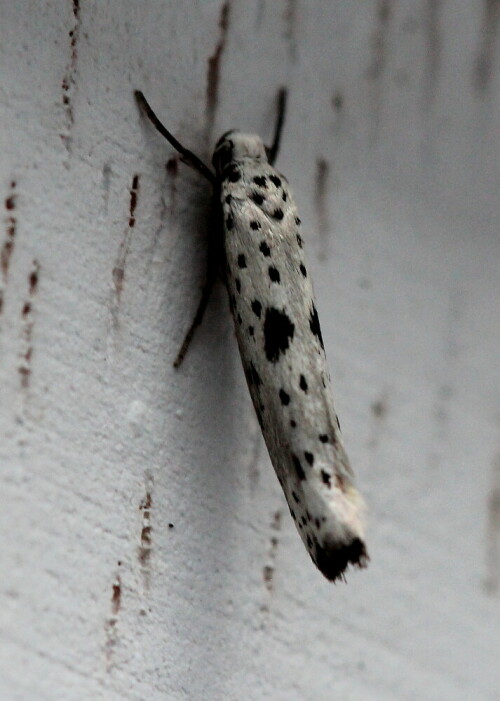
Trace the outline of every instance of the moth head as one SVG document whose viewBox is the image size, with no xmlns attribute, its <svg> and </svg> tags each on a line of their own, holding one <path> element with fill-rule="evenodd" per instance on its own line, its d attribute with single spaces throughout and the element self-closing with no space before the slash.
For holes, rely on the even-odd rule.
<svg viewBox="0 0 500 701">
<path fill-rule="evenodd" d="M 268 161 L 266 148 L 259 136 L 252 134 L 246 134 L 235 130 L 231 130 L 222 135 L 216 145 L 212 160 L 213 165 L 218 173 L 221 173 L 228 164 L 248 158 L 258 160 L 264 162 Z"/>
</svg>

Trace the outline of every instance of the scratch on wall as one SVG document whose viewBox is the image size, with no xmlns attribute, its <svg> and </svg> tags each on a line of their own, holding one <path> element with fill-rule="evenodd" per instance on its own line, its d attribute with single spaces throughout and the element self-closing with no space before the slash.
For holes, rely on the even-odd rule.
<svg viewBox="0 0 500 701">
<path fill-rule="evenodd" d="M 474 86 L 478 92 L 485 92 L 489 86 L 493 74 L 496 44 L 498 33 L 498 28 L 500 17 L 500 0 L 484 0 L 484 6 L 483 21 L 481 29 L 479 45 L 473 73 Z"/>
<path fill-rule="evenodd" d="M 231 4 L 231 0 L 227 0 L 222 6 L 219 18 L 219 38 L 214 53 L 208 58 L 207 73 L 206 100 L 207 128 L 207 137 L 211 137 L 218 102 L 221 66 L 221 61 L 226 45 L 227 35 L 229 27 Z"/>
<path fill-rule="evenodd" d="M 319 240 L 319 251 L 318 256 L 319 260 L 326 260 L 328 253 L 329 222 L 328 217 L 328 200 L 327 196 L 330 177 L 330 164 L 323 158 L 318 158 L 316 162 L 315 185 L 315 205 L 317 220 Z"/>
<path fill-rule="evenodd" d="M 285 37 L 287 41 L 289 55 L 292 61 L 295 61 L 297 57 L 297 28 L 299 25 L 297 21 L 297 0 L 286 0 L 285 11 L 284 9 L 285 31 Z"/>
<path fill-rule="evenodd" d="M 151 513 L 153 504 L 152 497 L 153 479 L 151 475 L 146 475 L 146 492 L 138 507 L 142 515 L 141 531 L 140 536 L 140 541 L 137 552 L 138 559 L 144 581 L 145 589 L 149 588 L 151 570 L 152 536 Z"/>
<path fill-rule="evenodd" d="M 274 514 L 270 525 L 272 532 L 273 532 L 269 540 L 267 556 L 267 561 L 262 571 L 264 584 L 268 592 L 272 593 L 274 586 L 274 577 L 275 571 L 277 550 L 279 543 L 278 533 L 281 530 L 282 514 L 281 510 L 277 510 Z M 267 610 L 267 605 L 262 608 Z"/>
<path fill-rule="evenodd" d="M 113 665 L 113 654 L 118 641 L 118 632 L 117 627 L 122 601 L 122 584 L 120 575 L 116 574 L 111 588 L 110 613 L 105 622 L 105 659 L 107 672 Z M 120 560 L 117 566 L 121 566 Z"/>
<path fill-rule="evenodd" d="M 112 272 L 112 276 L 114 288 L 114 295 L 112 303 L 112 308 L 113 326 L 118 327 L 118 312 L 125 279 L 126 262 L 130 247 L 131 239 L 136 220 L 136 211 L 140 186 L 140 176 L 135 174 L 129 191 L 130 199 L 128 217 L 128 225 L 119 246 L 117 257 Z"/>
<path fill-rule="evenodd" d="M 378 133 L 381 109 L 383 102 L 383 91 L 382 84 L 384 75 L 387 65 L 387 51 L 388 37 L 392 12 L 393 0 L 379 0 L 377 4 L 376 19 L 376 26 L 372 35 L 371 41 L 372 51 L 371 62 L 367 70 L 366 75 L 372 85 L 371 98 L 372 127 L 371 132 L 371 140 L 374 141 Z"/>
<path fill-rule="evenodd" d="M 69 31 L 70 45 L 70 57 L 62 82 L 62 100 L 64 108 L 66 125 L 65 126 L 66 132 L 62 134 L 61 137 L 69 153 L 71 149 L 71 137 L 70 132 L 74 122 L 73 100 L 76 87 L 76 74 L 78 54 L 78 43 L 80 31 L 80 0 L 71 0 L 72 4 L 72 11 L 74 19 L 73 28 Z"/>
<path fill-rule="evenodd" d="M 389 411 L 389 396 L 387 391 L 383 391 L 380 395 L 379 398 L 372 402 L 370 408 L 373 419 L 370 429 L 370 434 L 367 443 L 368 451 L 373 465 L 376 465 L 379 459 L 379 455 L 378 451 L 379 447 L 384 440 L 385 429 L 387 418 Z"/>
<path fill-rule="evenodd" d="M 492 481 L 490 491 L 488 496 L 487 515 L 486 561 L 486 576 L 484 584 L 487 594 L 496 594 L 499 589 L 500 567 L 500 454 L 498 454 L 493 464 L 492 471 Z"/>
<path fill-rule="evenodd" d="M 440 20 L 442 5 L 442 0 L 426 0 L 424 15 L 424 23 L 426 50 L 425 55 L 425 65 L 423 79 L 423 105 L 426 109 L 431 106 L 435 98 L 442 58 L 442 36 L 440 24 Z"/>
<path fill-rule="evenodd" d="M 166 166 L 166 171 L 169 178 L 170 186 L 170 210 L 172 214 L 175 209 L 176 200 L 177 192 L 177 181 L 179 160 L 179 156 L 173 156 L 167 161 Z"/>
<path fill-rule="evenodd" d="M 110 163 L 104 163 L 102 170 L 102 182 L 104 205 L 104 210 L 107 215 L 108 209 L 110 189 L 112 170 Z"/>
<path fill-rule="evenodd" d="M 260 474 L 259 471 L 259 461 L 261 449 L 263 442 L 260 426 L 257 423 L 255 434 L 253 438 L 253 443 L 251 451 L 251 457 L 248 468 L 250 487 L 252 493 L 255 492 L 259 479 Z"/>
<path fill-rule="evenodd" d="M 10 192 L 6 198 L 4 204 L 6 212 L 6 232 L 4 241 L 0 253 L 0 268 L 1 272 L 0 287 L 0 316 L 3 310 L 5 289 L 7 284 L 11 258 L 13 253 L 15 244 L 17 219 L 15 215 L 16 203 L 16 181 L 12 180 L 10 184 Z"/>
<path fill-rule="evenodd" d="M 38 287 L 40 266 L 37 260 L 34 260 L 32 266 L 28 279 L 28 294 L 23 306 L 21 314 L 21 339 L 20 350 L 18 356 L 18 371 L 23 389 L 28 388 L 32 371 L 33 343 L 34 313 L 34 300 Z"/>
<path fill-rule="evenodd" d="M 147 262 L 148 280 L 148 285 L 153 284 L 155 278 L 150 274 L 153 264 L 157 262 L 162 262 L 162 258 L 158 255 L 158 248 L 161 235 L 165 228 L 168 217 L 168 214 L 173 214 L 175 211 L 177 200 L 178 175 L 179 171 L 179 156 L 174 156 L 169 159 L 165 165 L 166 176 L 164 181 L 161 186 L 160 197 L 160 209 L 158 217 L 158 223 L 153 233 Z"/>
</svg>

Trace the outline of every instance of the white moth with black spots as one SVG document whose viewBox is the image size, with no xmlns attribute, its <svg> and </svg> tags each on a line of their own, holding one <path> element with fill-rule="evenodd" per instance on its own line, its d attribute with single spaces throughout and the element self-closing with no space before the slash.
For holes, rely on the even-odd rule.
<svg viewBox="0 0 500 701">
<path fill-rule="evenodd" d="M 219 268 L 223 270 L 245 375 L 269 454 L 299 533 L 314 563 L 329 580 L 341 578 L 349 564 L 365 567 L 368 560 L 363 531 L 364 504 L 354 484 L 354 477 L 343 445 L 338 419 L 333 406 L 330 380 L 312 285 L 306 263 L 297 209 L 286 179 L 273 168 L 278 149 L 287 93 L 283 89 L 280 94 L 278 118 L 273 146 L 267 149 L 258 136 L 229 131 L 217 143 L 212 160 L 216 175 L 192 153 L 183 147 L 158 120 L 141 92 L 136 92 L 136 98 L 154 125 L 182 156 L 182 160 L 197 170 L 212 183 L 214 190 L 214 218 L 209 249 L 207 280 L 198 310 L 174 365 L 178 367 L 184 357 L 196 327 L 201 321 Z"/>
</svg>

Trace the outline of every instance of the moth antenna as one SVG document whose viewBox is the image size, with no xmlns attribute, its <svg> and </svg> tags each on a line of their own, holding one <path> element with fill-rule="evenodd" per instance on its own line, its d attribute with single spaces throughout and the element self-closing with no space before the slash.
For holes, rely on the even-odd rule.
<svg viewBox="0 0 500 701">
<path fill-rule="evenodd" d="M 182 145 L 161 122 L 149 104 L 144 95 L 141 91 L 137 90 L 133 93 L 139 106 L 144 111 L 153 125 L 159 132 L 180 154 L 184 163 L 185 163 L 197 171 L 214 185 L 215 183 L 215 176 L 207 166 L 193 153 Z"/>
<path fill-rule="evenodd" d="M 288 93 L 286 88 L 282 87 L 279 91 L 278 96 L 278 105 L 277 118 L 273 142 L 271 146 L 266 148 L 269 162 L 273 166 L 278 155 L 286 110 L 286 106 Z"/>
</svg>

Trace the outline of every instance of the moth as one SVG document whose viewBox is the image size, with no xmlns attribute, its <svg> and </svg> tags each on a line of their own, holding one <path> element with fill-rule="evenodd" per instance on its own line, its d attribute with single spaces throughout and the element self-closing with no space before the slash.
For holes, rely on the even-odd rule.
<svg viewBox="0 0 500 701">
<path fill-rule="evenodd" d="M 363 501 L 356 488 L 353 473 L 343 445 L 339 423 L 333 404 L 330 378 L 312 285 L 304 253 L 301 224 L 288 182 L 273 166 L 278 153 L 285 111 L 287 93 L 283 88 L 279 94 L 278 114 L 272 146 L 266 147 L 258 136 L 231 130 L 222 135 L 215 147 L 212 160 L 215 173 L 173 136 L 159 120 L 141 91 L 135 91 L 136 100 L 155 127 L 181 155 L 181 160 L 201 174 L 213 187 L 213 219 L 209 237 L 207 276 L 199 306 L 174 364 L 177 368 L 182 362 L 197 326 L 201 323 L 218 271 L 223 272 L 245 376 L 270 457 L 298 531 L 313 561 L 326 578 L 333 581 L 343 577 L 348 565 L 365 567 L 369 559 L 364 541 Z"/>
</svg>

